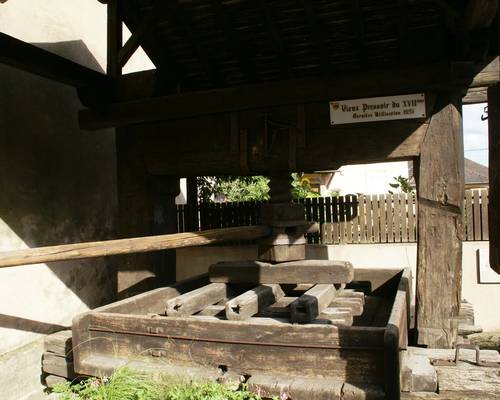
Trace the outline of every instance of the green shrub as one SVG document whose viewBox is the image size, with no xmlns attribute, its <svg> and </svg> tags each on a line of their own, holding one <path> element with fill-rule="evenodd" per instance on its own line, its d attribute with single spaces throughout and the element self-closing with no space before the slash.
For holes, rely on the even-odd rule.
<svg viewBox="0 0 500 400">
<path fill-rule="evenodd" d="M 109 378 L 89 378 L 77 383 L 67 383 L 55 385 L 53 391 L 60 394 L 62 400 L 261 400 L 261 396 L 248 392 L 244 386 L 236 390 L 232 390 L 222 385 L 215 383 L 197 383 L 175 382 L 159 379 L 154 379 L 145 373 L 135 372 L 125 367 L 119 369 Z"/>
</svg>

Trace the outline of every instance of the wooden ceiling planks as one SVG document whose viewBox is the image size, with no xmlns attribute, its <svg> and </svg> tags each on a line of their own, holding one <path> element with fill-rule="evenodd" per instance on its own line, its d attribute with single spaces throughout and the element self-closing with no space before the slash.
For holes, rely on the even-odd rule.
<svg viewBox="0 0 500 400">
<path fill-rule="evenodd" d="M 443 60 L 449 56 L 443 48 L 445 44 L 443 28 L 446 11 L 434 1 L 411 2 L 391 0 L 322 1 L 318 0 L 212 0 L 208 2 L 199 0 L 168 0 L 163 20 L 153 32 L 154 39 L 146 52 L 158 59 L 163 51 L 164 58 L 175 61 L 183 74 L 175 79 L 182 90 L 202 90 L 218 87 L 237 86 L 242 84 L 314 76 L 325 76 L 345 72 L 398 65 L 408 58 L 400 55 L 405 52 L 412 52 L 412 60 L 423 62 Z M 124 16 L 126 24 L 133 20 L 132 32 L 151 7 L 152 0 L 125 0 L 127 11 Z M 416 53 L 406 48 L 412 44 L 422 51 Z M 437 40 L 429 40 L 432 35 Z"/>
</svg>

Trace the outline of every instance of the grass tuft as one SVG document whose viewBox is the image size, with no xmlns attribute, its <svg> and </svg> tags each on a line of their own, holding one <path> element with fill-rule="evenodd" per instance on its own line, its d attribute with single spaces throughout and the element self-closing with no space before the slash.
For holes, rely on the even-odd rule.
<svg viewBox="0 0 500 400">
<path fill-rule="evenodd" d="M 60 394 L 62 400 L 263 400 L 258 395 L 247 391 L 245 387 L 241 387 L 237 390 L 232 390 L 222 385 L 215 383 L 197 383 L 175 382 L 158 379 L 154 379 L 147 374 L 130 370 L 129 368 L 124 367 L 119 369 L 109 378 L 89 378 L 78 383 L 73 384 L 69 382 L 55 385 L 52 391 Z"/>
</svg>

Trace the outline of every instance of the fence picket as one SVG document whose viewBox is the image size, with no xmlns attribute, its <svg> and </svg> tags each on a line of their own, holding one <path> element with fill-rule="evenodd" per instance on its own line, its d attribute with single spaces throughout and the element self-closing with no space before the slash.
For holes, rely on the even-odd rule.
<svg viewBox="0 0 500 400">
<path fill-rule="evenodd" d="M 380 213 L 380 242 L 382 243 L 386 243 L 387 241 L 387 233 L 386 218 L 387 208 L 388 206 L 386 202 L 386 195 L 381 193 L 378 197 L 379 201 L 380 209 L 379 207 Z"/>
<path fill-rule="evenodd" d="M 472 193 L 471 189 L 466 191 L 465 202 L 465 208 L 464 206 L 466 217 L 466 224 L 465 222 L 466 230 L 466 239 L 469 240 L 474 240 L 474 229 L 473 218 L 472 197 Z"/>
<path fill-rule="evenodd" d="M 401 217 L 400 221 L 401 225 L 401 238 L 402 242 L 408 242 L 408 235 L 409 237 L 408 228 L 408 194 L 404 193 L 400 193 L 400 203 Z"/>
<path fill-rule="evenodd" d="M 325 243 L 329 244 L 333 244 L 332 237 L 332 218 L 331 201 L 331 197 L 326 197 L 325 200 L 325 221 L 326 221 L 325 225 L 327 228 L 326 230 Z"/>
<path fill-rule="evenodd" d="M 339 243 L 343 244 L 346 243 L 345 230 L 345 200 L 344 196 L 339 196 L 338 201 L 338 207 L 339 229 Z"/>
<path fill-rule="evenodd" d="M 416 238 L 416 230 L 415 223 L 416 219 L 415 214 L 415 197 L 413 193 L 408 193 L 407 195 L 408 209 L 408 230 L 409 236 L 408 238 L 409 242 L 415 242 Z"/>
<path fill-rule="evenodd" d="M 372 216 L 373 232 L 374 242 L 379 243 L 380 241 L 380 231 L 379 227 L 380 217 L 379 208 L 378 195 L 371 195 L 370 199 L 372 204 Z"/>
<path fill-rule="evenodd" d="M 325 222 L 325 208 L 324 199 L 323 197 L 319 197 L 318 200 L 318 205 L 319 219 L 318 221 L 321 227 Z M 318 243 L 322 243 L 322 239 L 319 235 L 318 238 Z"/>
<path fill-rule="evenodd" d="M 401 242 L 401 234 L 400 217 L 401 213 L 400 208 L 400 198 L 399 193 L 395 193 L 393 196 L 394 208 L 393 222 L 394 228 L 394 241 L 398 243 Z"/>
<path fill-rule="evenodd" d="M 481 240 L 481 219 L 480 200 L 479 191 L 477 190 L 473 190 L 473 214 L 474 236 L 474 240 L 479 241 L 477 240 Z"/>
<path fill-rule="evenodd" d="M 417 217 L 417 199 L 414 193 L 396 193 L 398 194 L 362 195 L 356 196 L 352 195 L 333 197 L 300 199 L 294 202 L 303 205 L 306 220 L 320 222 L 320 232 L 313 235 L 307 234 L 308 243 L 338 244 L 343 243 L 374 243 L 415 242 L 417 237 L 416 230 L 418 222 Z M 203 203 L 197 205 L 177 205 L 177 227 L 179 232 L 194 230 L 191 226 L 192 214 L 197 213 L 199 217 L 199 225 L 195 229 L 210 229 L 257 224 L 262 202 L 251 201 L 251 202 Z M 464 239 L 469 241 L 474 240 L 488 240 L 488 189 L 467 190 L 464 197 Z"/>
<path fill-rule="evenodd" d="M 488 190 L 486 189 L 482 189 L 481 192 L 481 203 L 482 231 L 482 240 L 486 240 L 485 241 L 489 240 L 488 219 L 488 206 L 489 202 L 488 195 Z"/>
<path fill-rule="evenodd" d="M 353 231 L 352 216 L 352 204 L 351 197 L 351 195 L 344 196 L 345 201 L 344 203 L 345 221 L 345 225 L 346 243 L 350 243 L 349 244 L 353 242 L 353 236 L 352 229 Z"/>
<path fill-rule="evenodd" d="M 357 200 L 358 198 L 358 205 L 357 210 L 358 214 L 359 232 L 359 242 L 362 243 L 366 243 L 367 239 L 366 224 L 366 217 L 365 202 L 366 196 L 364 195 L 358 195 Z"/>
<path fill-rule="evenodd" d="M 340 240 L 339 235 L 339 212 L 338 208 L 339 198 L 338 196 L 332 198 L 332 231 L 333 243 L 335 244 L 339 244 Z"/>
</svg>

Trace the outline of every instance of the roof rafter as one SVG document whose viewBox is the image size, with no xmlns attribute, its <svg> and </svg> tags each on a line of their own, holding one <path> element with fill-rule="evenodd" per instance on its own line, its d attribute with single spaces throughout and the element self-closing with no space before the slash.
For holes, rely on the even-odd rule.
<svg viewBox="0 0 500 400">
<path fill-rule="evenodd" d="M 329 57 L 327 48 L 324 41 L 322 33 L 320 28 L 320 24 L 315 10 L 311 0 L 301 0 L 304 9 L 307 22 L 312 33 L 313 38 L 320 60 L 320 64 L 323 75 L 327 75 L 329 72 Z"/>
<path fill-rule="evenodd" d="M 194 51 L 210 83 L 215 86 L 220 85 L 222 79 L 218 74 L 215 66 L 211 61 L 206 49 L 200 44 L 200 35 L 196 31 L 190 17 L 180 4 L 178 0 L 165 0 L 165 6 L 167 10 L 167 14 L 174 23 L 176 23 L 183 32 L 191 47 Z"/>
<path fill-rule="evenodd" d="M 98 86 L 102 85 L 106 86 L 111 81 L 106 75 L 91 69 L 60 56 L 2 33 L 0 33 L 0 62 L 13 67 L 65 84 L 79 88 L 80 87 L 94 85 Z"/>
<path fill-rule="evenodd" d="M 362 11 L 360 3 L 360 0 L 351 0 L 351 11 L 353 23 L 353 28 L 355 36 L 355 45 L 361 65 L 362 67 L 366 66 L 366 61 L 365 34 L 365 29 L 363 19 Z"/>
<path fill-rule="evenodd" d="M 292 76 L 289 59 L 283 40 L 279 31 L 274 21 L 275 21 L 271 5 L 267 4 L 267 0 L 258 0 L 259 6 L 264 15 L 265 22 L 266 28 L 273 42 L 275 50 L 278 56 L 280 67 L 281 72 L 284 77 L 288 77 Z"/>
<path fill-rule="evenodd" d="M 216 14 L 217 19 L 223 28 L 225 39 L 228 43 L 231 52 L 237 56 L 242 71 L 246 76 L 249 82 L 256 82 L 256 78 L 255 63 L 242 47 L 240 42 L 239 35 L 234 28 L 230 19 L 220 0 L 212 0 L 212 4 Z"/>
<path fill-rule="evenodd" d="M 150 35 L 144 35 L 140 43 L 142 47 L 146 52 L 153 63 L 157 68 L 162 79 L 165 83 L 166 86 L 172 86 L 171 89 L 181 81 L 183 76 L 183 71 L 176 62 L 174 58 L 169 56 L 169 52 L 165 44 L 153 35 L 151 30 Z M 127 1 L 122 1 L 122 7 L 123 19 L 131 32 L 135 32 L 141 23 L 140 14 L 138 9 L 133 2 Z M 162 5 L 163 1 L 158 1 L 158 5 Z"/>
</svg>

